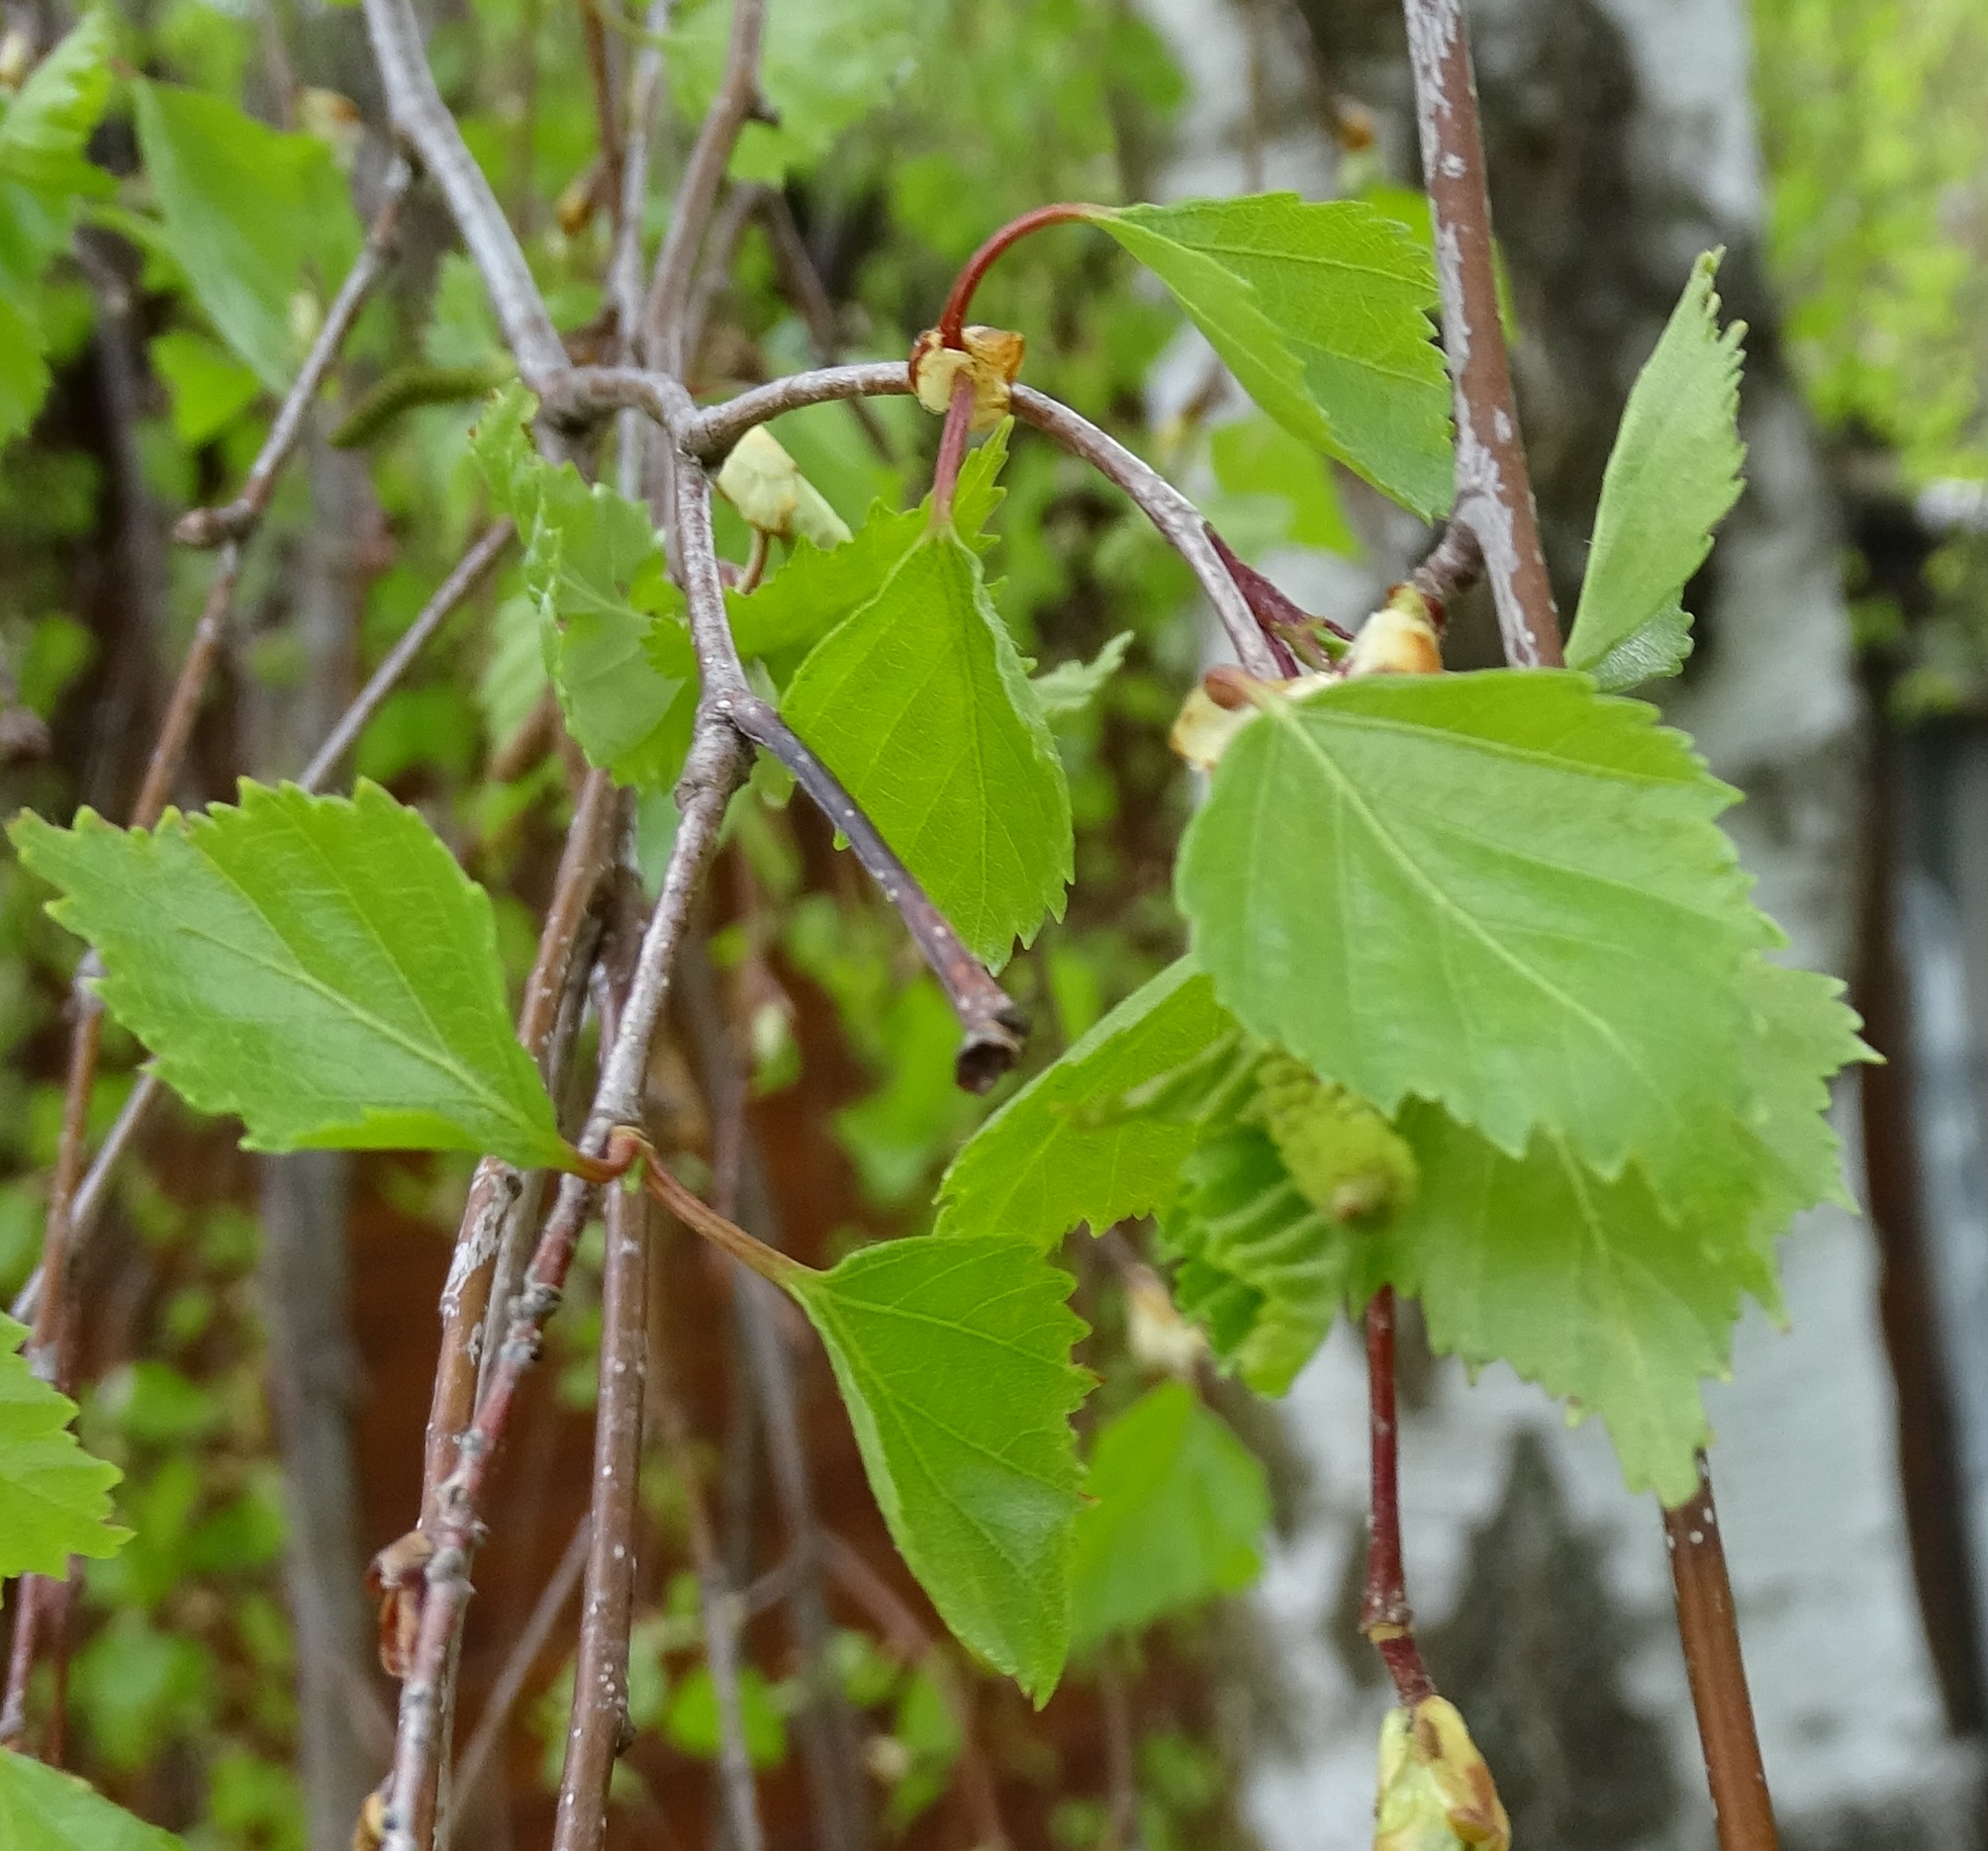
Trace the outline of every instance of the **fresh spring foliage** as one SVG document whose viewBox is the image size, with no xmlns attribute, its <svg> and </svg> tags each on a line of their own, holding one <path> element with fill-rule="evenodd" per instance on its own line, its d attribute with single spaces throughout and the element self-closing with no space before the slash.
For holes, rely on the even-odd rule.
<svg viewBox="0 0 1988 1851">
<path fill-rule="evenodd" d="M 106 969 L 98 988 L 110 1010 L 152 1050 L 160 1076 L 198 1108 L 241 1117 L 251 1149 L 409 1148 L 489 1152 L 524 1166 L 564 1165 L 567 1152 L 536 1069 L 512 1031 L 489 901 L 417 814 L 364 781 L 350 800 L 241 783 L 239 801 L 188 818 L 169 811 L 154 831 L 117 829 L 85 809 L 67 831 L 24 815 L 11 830 L 24 863 L 63 891 L 53 913 L 94 946 Z"/>
<path fill-rule="evenodd" d="M 63 1578 L 71 1554 L 103 1559 L 115 1553 L 130 1532 L 110 1523 L 110 1490 L 121 1476 L 115 1467 L 86 1453 L 69 1428 L 75 1405 L 34 1374 L 20 1349 L 29 1333 L 22 1326 L 0 1314 L 0 1578 L 29 1573 Z"/>
<path fill-rule="evenodd" d="M 180 1838 L 143 1822 L 99 1796 L 77 1778 L 11 1750 L 0 1749 L 0 1839 L 13 1851 L 185 1851 Z"/>
</svg>

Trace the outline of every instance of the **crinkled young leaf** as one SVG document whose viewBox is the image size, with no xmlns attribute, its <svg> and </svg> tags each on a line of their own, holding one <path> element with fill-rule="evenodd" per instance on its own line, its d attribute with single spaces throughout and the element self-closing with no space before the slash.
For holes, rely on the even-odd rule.
<svg viewBox="0 0 1988 1851">
<path fill-rule="evenodd" d="M 140 145 L 158 207 L 164 238 L 219 331 L 271 391 L 282 393 L 293 379 L 314 332 L 309 316 L 298 313 L 300 291 L 328 301 L 359 247 L 361 234 L 346 185 L 327 144 L 308 135 L 278 132 L 247 116 L 227 99 L 174 86 L 141 82 L 134 85 Z"/>
<path fill-rule="evenodd" d="M 1127 1096 L 1236 1035 L 1233 1019 L 1215 1000 L 1210 980 L 1182 959 L 1121 1002 L 1061 1058 L 992 1116 L 961 1151 L 939 1186 L 941 1232 L 997 1231 L 1018 1234 L 1046 1247 L 1083 1221 L 1099 1231 L 1122 1219 L 1155 1211 L 1178 1190 L 1181 1164 L 1202 1133 L 1188 1117 L 1147 1107 Z"/>
<path fill-rule="evenodd" d="M 108 1801 L 76 1777 L 5 1748 L 0 1750 L 0 1844 L 12 1851 L 185 1851 L 181 1839 L 145 1822 Z"/>
<path fill-rule="evenodd" d="M 1652 1488 L 1668 1504 L 1685 1500 L 1696 1486 L 1694 1450 L 1710 1441 L 1699 1381 L 1727 1373 L 1731 1332 L 1747 1282 L 1745 1256 L 1666 1216 L 1634 1165 L 1610 1183 L 1579 1162 L 1563 1139 L 1542 1135 L 1522 1157 L 1510 1157 L 1434 1106 L 1411 1102 L 1398 1123 L 1417 1155 L 1421 1183 L 1415 1199 L 1385 1234 L 1387 1271 L 1395 1286 L 1420 1300 L 1434 1347 L 1477 1365 L 1496 1360 L 1607 1422 L 1629 1488 Z"/>
<path fill-rule="evenodd" d="M 0 1579 L 31 1573 L 65 1579 L 71 1554 L 103 1559 L 114 1554 L 131 1533 L 111 1523 L 110 1490 L 122 1476 L 116 1467 L 87 1453 L 69 1428 L 76 1405 L 34 1374 L 21 1350 L 28 1334 L 26 1328 L 0 1313 Z"/>
<path fill-rule="evenodd" d="M 1779 935 L 1751 905 L 1731 844 L 1713 820 L 1733 797 L 1646 705 L 1598 695 L 1579 674 L 1497 673 L 1355 679 L 1294 702 L 1274 702 L 1229 745 L 1182 847 L 1176 889 L 1193 928 L 1194 956 L 1243 1024 L 1391 1115 L 1410 1094 L 1439 1101 L 1512 1157 L 1523 1156 L 1536 1129 L 1563 1135 L 1579 1160 L 1607 1177 L 1639 1157 L 1659 1199 L 1673 1206 L 1733 1182 L 1704 1158 L 1704 1124 L 1732 1116 L 1746 1096 L 1735 986 L 1742 962 Z"/>
<path fill-rule="evenodd" d="M 1042 1704 L 1058 1682 L 1068 1645 L 1070 1549 L 1081 1479 L 1070 1419 L 1089 1380 L 1069 1358 L 1085 1325 L 1066 1306 L 1072 1280 L 1049 1264 L 1035 1245 L 1012 1236 L 930 1237 L 895 1241 L 859 1250 L 823 1274 L 797 1268 L 785 1281 L 824 1341 L 881 1510 L 899 1550 L 955 1635 Z"/>
<path fill-rule="evenodd" d="M 1306 202 L 1291 193 L 1092 210 L 1091 217 L 1167 286 L 1259 406 L 1295 436 L 1326 450 L 1418 513 L 1429 517 L 1448 507 L 1452 491 L 1449 380 L 1428 320 L 1438 292 L 1432 258 L 1405 228 L 1357 201 Z"/>
<path fill-rule="evenodd" d="M 1069 661 L 1032 679 L 1031 685 L 1044 715 L 1053 721 L 1089 708 L 1121 666 L 1133 640 L 1132 631 L 1122 631 L 1108 639 L 1090 661 Z"/>
<path fill-rule="evenodd" d="M 740 136 L 730 166 L 735 179 L 780 184 L 793 169 L 817 161 L 843 132 L 886 103 L 923 46 L 922 17 L 916 0 L 809 0 L 804 5 L 769 8 L 763 33 L 758 88 L 770 107 L 765 121 L 749 122 Z M 691 8 L 670 36 L 673 79 L 689 119 L 701 118 L 715 92 L 723 66 L 732 9 L 716 0 Z"/>
<path fill-rule="evenodd" d="M 974 953 L 992 967 L 1005 963 L 1016 937 L 1030 943 L 1046 915 L 1061 917 L 1074 855 L 1068 791 L 1060 759 L 1012 640 L 991 603 L 978 556 L 949 524 L 928 530 L 897 565 L 876 596 L 815 646 L 788 686 L 782 709 L 794 728 L 833 771 Z"/>
<path fill-rule="evenodd" d="M 727 593 L 727 609 L 741 655 L 765 658 L 811 646 L 875 597 L 893 572 L 930 527 L 930 497 L 917 508 L 899 511 L 877 506 L 848 541 L 826 548 L 805 537 L 798 540 L 785 564 L 751 594 Z M 992 544 L 984 529 L 1004 497 L 996 482 L 1004 461 L 1011 422 L 1003 422 L 964 461 L 956 488 L 953 514 L 954 529 L 979 551 Z"/>
<path fill-rule="evenodd" d="M 1086 1490 L 1092 1500 L 1077 1521 L 1072 1579 L 1072 1648 L 1080 1652 L 1112 1634 L 1136 1631 L 1157 1620 L 1252 1585 L 1261 1570 L 1260 1543 L 1273 1516 L 1267 1480 L 1262 1463 L 1183 1382 L 1162 1382 L 1100 1429 L 1094 1440 Z"/>
<path fill-rule="evenodd" d="M 25 864 L 63 891 L 49 912 L 95 948 L 107 971 L 97 986 L 111 1012 L 152 1052 L 154 1070 L 197 1108 L 243 1119 L 248 1149 L 359 1148 L 458 1150 L 499 1156 L 524 1168 L 562 1165 L 568 1155 L 535 1066 L 513 1033 L 491 905 L 421 817 L 363 780 L 351 800 L 241 782 L 239 806 L 219 805 L 190 818 L 169 810 L 155 831 L 117 829 L 85 808 L 66 831 L 25 814 L 10 831 Z"/>
<path fill-rule="evenodd" d="M 496 504 L 511 516 L 524 542 L 523 577 L 539 614 L 541 643 L 569 730 L 590 761 L 621 783 L 662 789 L 676 782 L 688 750 L 700 684 L 682 595 L 668 579 L 663 552 L 645 511 L 603 483 L 586 484 L 571 464 L 552 465 L 539 456 L 523 431 L 534 402 L 515 384 L 499 395 L 473 434 L 473 445 Z"/>
<path fill-rule="evenodd" d="M 1203 1327 L 1217 1358 L 1259 1395 L 1281 1397 L 1318 1347 L 1342 1306 L 1362 1304 L 1378 1282 L 1378 1249 L 1372 1232 L 1334 1219 L 1309 1201 L 1292 1181 L 1269 1134 L 1258 1125 L 1236 1124 L 1199 1144 L 1183 1164 L 1183 1191 L 1161 1215 L 1162 1249 L 1174 1262 L 1174 1294 L 1179 1311 Z"/>
<path fill-rule="evenodd" d="M 1565 648 L 1568 665 L 1591 672 L 1604 690 L 1628 687 L 1652 677 L 1675 674 L 1690 649 L 1690 616 L 1681 607 L 1682 591 L 1712 549 L 1711 532 L 1740 495 L 1745 451 L 1737 424 L 1744 323 L 1734 322 L 1721 331 L 1714 284 L 1719 252 L 1701 255 L 1662 335 L 1630 394 L 1606 470 L 1577 614 Z"/>
</svg>

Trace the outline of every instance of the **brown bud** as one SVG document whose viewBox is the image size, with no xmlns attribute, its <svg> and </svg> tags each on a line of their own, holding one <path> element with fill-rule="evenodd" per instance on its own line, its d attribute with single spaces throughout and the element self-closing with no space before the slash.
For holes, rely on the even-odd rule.
<svg viewBox="0 0 1988 1851">
<path fill-rule="evenodd" d="M 974 403 L 971 428 L 976 431 L 990 430 L 1008 414 L 1010 386 L 1019 373 L 1025 353 L 1025 337 L 1016 331 L 973 324 L 962 329 L 960 348 L 946 345 L 936 327 L 919 334 L 909 357 L 910 380 L 920 405 L 937 416 L 949 411 L 956 383 L 963 374 L 973 381 Z"/>
<path fill-rule="evenodd" d="M 350 1843 L 352 1851 L 378 1851 L 385 1839 L 386 1804 L 384 1791 L 374 1790 L 368 1794 L 362 1804 L 354 1825 Z"/>
<path fill-rule="evenodd" d="M 368 1589 L 379 1598 L 379 1652 L 382 1668 L 395 1680 L 404 1680 L 411 1668 L 426 1588 L 425 1569 L 436 1550 L 432 1538 L 419 1528 L 408 1532 L 379 1551 L 369 1564 L 366 1577 Z"/>
</svg>

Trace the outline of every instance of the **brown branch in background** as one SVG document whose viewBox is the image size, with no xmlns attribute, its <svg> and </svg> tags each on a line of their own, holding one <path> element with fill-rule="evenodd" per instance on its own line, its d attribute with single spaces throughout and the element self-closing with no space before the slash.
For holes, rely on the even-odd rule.
<svg viewBox="0 0 1988 1851">
<path fill-rule="evenodd" d="M 326 314 L 325 320 L 236 499 L 221 507 L 188 510 L 175 526 L 175 537 L 184 545 L 203 549 L 245 538 L 259 522 L 282 471 L 304 430 L 306 419 L 359 314 L 392 253 L 402 207 L 414 175 L 406 159 L 396 156 L 383 183 L 383 202 L 373 219 L 360 251 Z"/>
<path fill-rule="evenodd" d="M 700 252 L 733 149 L 746 123 L 763 112 L 758 72 L 766 7 L 765 0 L 734 0 L 725 63 L 717 94 L 707 112 L 674 197 L 670 221 L 650 283 L 642 319 L 641 350 L 645 359 L 673 377 L 681 377 L 690 356 L 684 343 L 682 323 Z"/>
<path fill-rule="evenodd" d="M 1002 1820 L 993 1769 L 976 1727 L 972 1704 L 945 1651 L 908 1606 L 854 1547 L 833 1531 L 823 1532 L 824 1564 L 839 1586 L 881 1631 L 903 1663 L 920 1667 L 931 1677 L 959 1726 L 961 1744 L 956 1772 L 973 1824 L 975 1844 L 983 1851 L 1003 1851 L 1011 1842 Z"/>
<path fill-rule="evenodd" d="M 331 728 L 297 783 L 305 790 L 321 790 L 415 661 L 457 607 L 501 556 L 515 533 L 511 521 L 499 520 L 477 539 L 385 656 L 364 687 Z"/>
<path fill-rule="evenodd" d="M 726 1851 L 764 1851 L 765 1840 L 743 1719 L 740 1686 L 743 1602 L 730 1586 L 711 1526 L 688 1421 L 677 1395 L 666 1379 L 657 1383 L 657 1412 L 667 1456 L 682 1488 L 693 1566 L 699 1590 L 708 1668 L 711 1676 L 719 1726 L 718 1803 Z"/>
<path fill-rule="evenodd" d="M 1454 379 L 1458 431 L 1455 522 L 1467 522 L 1476 534 L 1496 602 L 1507 660 L 1515 666 L 1557 666 L 1563 658 L 1513 398 L 1495 288 L 1488 193 L 1468 43 L 1460 0 L 1404 0 L 1425 177 L 1434 217 L 1446 339 Z M 1671 1554 L 1679 1632 L 1718 1819 L 1720 1851 L 1773 1851 L 1776 1839 L 1763 1766 L 1753 1725 L 1731 1587 L 1716 1523 L 1709 1469 L 1701 1453 L 1699 1496 L 1662 1519 Z"/>
<path fill-rule="evenodd" d="M 642 228 L 649 181 L 651 140 L 662 88 L 663 68 L 661 37 L 668 23 L 671 0 L 650 0 L 644 40 L 637 53 L 630 89 L 628 125 L 618 175 L 614 241 L 608 273 L 609 296 L 615 313 L 617 358 L 626 367 L 638 358 L 642 301 Z M 643 490 L 643 423 L 636 408 L 626 408 L 616 422 L 616 455 L 619 491 L 630 500 L 640 500 Z"/>
<path fill-rule="evenodd" d="M 1741 1652 L 1736 1615 L 1707 1462 L 1702 1451 L 1697 1456 L 1699 1487 L 1691 1501 L 1663 1512 L 1663 1527 L 1676 1600 L 1679 1633 L 1700 1733 L 1721 1851 L 1776 1851 L 1778 1838 Z"/>
<path fill-rule="evenodd" d="M 710 315 L 728 284 L 746 229 L 760 210 L 761 199 L 773 190 L 754 183 L 734 183 L 712 218 L 696 279 L 685 303 L 679 327 L 685 378 L 693 377 Z"/>
<path fill-rule="evenodd" d="M 807 1700 L 801 1713 L 801 1739 L 822 1851 L 865 1851 L 871 1840 L 869 1807 L 861 1779 L 858 1723 L 832 1660 L 834 1629 L 823 1599 L 821 1530 L 803 1433 L 803 1413 L 792 1355 L 778 1320 L 786 1307 L 772 1286 L 741 1265 L 730 1271 L 737 1327 L 793 1571 L 788 1606 Z M 759 1141 L 747 1111 L 748 1080 L 714 973 L 701 946 L 687 951 L 680 983 L 681 1000 L 713 1123 L 713 1206 L 773 1248 L 782 1248 Z"/>
<path fill-rule="evenodd" d="M 1461 0 L 1404 0 L 1425 184 L 1433 213 L 1445 341 L 1453 376 L 1457 432 L 1455 520 L 1469 523 L 1480 542 L 1509 661 L 1519 667 L 1558 667 L 1562 660 L 1558 620 L 1546 565 L 1498 310 L 1487 184 L 1469 45 Z"/>
<path fill-rule="evenodd" d="M 469 1796 L 472 1805 L 486 1769 L 502 1743 L 512 1713 L 538 1657 L 546 1645 L 564 1608 L 580 1584 L 589 1558 L 590 1518 L 583 1515 L 562 1556 L 514 1641 L 487 1699 L 467 1746 L 453 1769 L 452 1786 L 458 1794 Z"/>
<path fill-rule="evenodd" d="M 604 0 L 578 0 L 584 47 L 599 136 L 601 169 L 618 180 L 623 168 L 622 138 L 611 55 L 601 9 Z"/>
<path fill-rule="evenodd" d="M 1414 1636 L 1412 1614 L 1406 1597 L 1399 1505 L 1394 1292 L 1383 1286 L 1369 1305 L 1365 1319 L 1370 1400 L 1370 1538 L 1367 1576 L 1360 1626 L 1383 1660 L 1402 1705 L 1411 1709 L 1435 1693 Z"/>
<path fill-rule="evenodd" d="M 615 1764 L 633 1737 L 628 1712 L 628 1657 L 634 1587 L 639 1481 L 648 1344 L 649 1212 L 643 1196 L 616 1184 L 608 1189 L 595 1431 L 589 1503 L 590 1531 L 571 1713 L 553 1836 L 553 1851 L 599 1851 L 605 1839 L 609 1792 Z M 606 1037 L 615 1034 L 629 984 L 637 922 L 635 878 L 623 871 L 615 917 L 596 976 L 597 1010 Z"/>
</svg>

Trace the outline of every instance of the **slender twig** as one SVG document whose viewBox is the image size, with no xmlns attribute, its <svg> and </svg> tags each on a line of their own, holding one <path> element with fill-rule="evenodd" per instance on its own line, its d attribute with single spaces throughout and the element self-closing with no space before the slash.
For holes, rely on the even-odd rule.
<svg viewBox="0 0 1988 1851">
<path fill-rule="evenodd" d="M 691 415 L 674 433 L 683 448 L 709 465 L 716 466 L 746 431 L 786 413 L 828 402 L 875 397 L 907 396 L 912 391 L 907 363 L 896 360 L 823 367 L 782 378 Z"/>
<path fill-rule="evenodd" d="M 651 142 L 664 72 L 661 37 L 667 26 L 672 0 L 650 0 L 644 40 L 638 51 L 630 90 L 629 117 L 619 176 L 614 243 L 609 266 L 608 290 L 616 314 L 616 353 L 623 366 L 632 365 L 638 356 L 642 299 L 642 227 L 649 180 Z M 643 478 L 643 426 L 638 408 L 625 408 L 616 424 L 616 458 L 620 493 L 632 500 L 641 497 Z"/>
<path fill-rule="evenodd" d="M 1435 1692 L 1414 1637 L 1412 1614 L 1406 1597 L 1399 1505 L 1395 1347 L 1395 1305 L 1392 1287 L 1382 1287 L 1368 1306 L 1365 1323 L 1369 1376 L 1371 1496 L 1369 1560 L 1360 1626 L 1384 1661 L 1402 1704 L 1411 1708 Z"/>
<path fill-rule="evenodd" d="M 486 530 L 457 564 L 404 633 L 386 654 L 364 687 L 330 731 L 297 783 L 308 791 L 322 789 L 415 660 L 505 550 L 515 532 L 509 520 L 501 520 Z"/>
<path fill-rule="evenodd" d="M 516 235 L 436 88 L 427 64 L 412 0 L 364 0 L 365 17 L 394 131 L 438 187 L 483 280 L 502 333 L 529 386 L 566 368 L 567 356 Z"/>
<path fill-rule="evenodd" d="M 590 1499 L 591 1527 L 569 1730 L 554 1829 L 553 1851 L 598 1851 L 605 1838 L 609 1791 L 615 1765 L 632 1735 L 628 1712 L 628 1660 L 636 1560 L 637 1501 L 647 1364 L 648 1207 L 644 1198 L 616 1185 L 608 1191 L 596 1417 Z M 623 873 L 621 917 L 610 931 L 608 951 L 597 971 L 597 1007 L 605 1035 L 614 1036 L 629 975 L 619 944 L 633 945 L 635 880 Z"/>
<path fill-rule="evenodd" d="M 685 377 L 694 377 L 708 324 L 721 294 L 729 283 L 744 232 L 759 210 L 760 198 L 772 190 L 757 184 L 734 183 L 713 216 L 707 236 L 704 254 L 694 284 L 686 299 L 679 327 Z"/>
<path fill-rule="evenodd" d="M 1498 310 L 1486 175 L 1469 45 L 1461 0 L 1404 0 L 1424 175 L 1433 214 L 1445 342 L 1452 370 L 1457 430 L 1455 520 L 1468 523 L 1480 541 L 1508 658 L 1516 666 L 1557 666 L 1562 661 L 1557 614 L 1546 565 Z"/>
<path fill-rule="evenodd" d="M 691 290 L 698 257 L 731 154 L 746 123 L 763 110 L 759 88 L 759 59 L 766 8 L 765 0 L 734 0 L 725 63 L 718 90 L 704 120 L 675 194 L 670 222 L 651 281 L 643 314 L 642 348 L 647 361 L 678 377 L 688 357 L 683 347 L 681 320 Z"/>
<path fill-rule="evenodd" d="M 414 175 L 408 161 L 396 156 L 383 183 L 383 201 L 373 219 L 360 251 L 331 305 L 317 336 L 237 497 L 225 506 L 189 510 L 175 526 L 175 537 L 184 545 L 204 549 L 246 536 L 261 519 L 282 469 L 302 434 L 307 417 L 365 302 L 392 254 L 402 208 Z"/>
<path fill-rule="evenodd" d="M 515 1706 L 567 1602 L 579 1585 L 589 1557 L 590 1519 L 583 1515 L 560 1560 L 544 1586 L 525 1622 L 513 1641 L 497 1679 L 492 1686 L 469 1741 L 454 1770 L 452 1785 L 458 1794 L 474 1795 L 491 1758 L 499 1748 Z"/>
<path fill-rule="evenodd" d="M 787 1600 L 808 1698 L 803 1713 L 802 1746 L 824 1851 L 863 1851 L 870 1841 L 870 1823 L 859 1774 L 857 1720 L 831 1659 L 833 1629 L 822 1593 L 821 1529 L 803 1434 L 803 1410 L 791 1352 L 777 1319 L 783 1305 L 771 1285 L 744 1267 L 731 1269 L 734 1313 L 779 1510 L 787 1531 L 791 1583 Z M 714 1150 L 713 1206 L 774 1248 L 782 1247 L 756 1131 L 747 1113 L 748 1082 L 708 958 L 694 945 L 685 959 L 680 991 L 714 1128 L 714 1147 L 722 1141 L 736 1157 L 725 1163 Z"/>
<path fill-rule="evenodd" d="M 1458 426 L 1455 523 L 1467 523 L 1477 536 L 1495 600 L 1507 658 L 1514 666 L 1556 666 L 1562 660 L 1557 613 L 1540 544 L 1527 459 L 1517 420 L 1495 289 L 1489 200 L 1468 42 L 1460 0 L 1404 0 L 1425 177 L 1434 217 L 1446 344 L 1453 376 Z M 1719 1824 L 1720 1851 L 1771 1851 L 1776 1841 L 1764 1771 L 1754 1730 L 1729 1577 L 1718 1537 L 1709 1471 L 1701 1454 L 1699 1495 L 1663 1520 L 1672 1557 L 1679 1631 Z"/>
<path fill-rule="evenodd" d="M 1451 520 L 1432 552 L 1410 573 L 1408 583 L 1424 598 L 1439 628 L 1445 623 L 1450 602 L 1482 576 L 1484 568 L 1483 554 L 1474 529 L 1465 520 Z"/>
<path fill-rule="evenodd" d="M 1699 1729 L 1721 1851 L 1776 1851 L 1778 1838 L 1740 1647 L 1736 1614 L 1707 1462 L 1702 1450 L 1697 1456 L 1698 1490 L 1691 1500 L 1662 1514 L 1675 1595 L 1680 1637 Z"/>
</svg>

